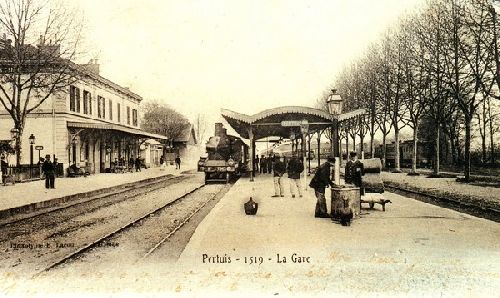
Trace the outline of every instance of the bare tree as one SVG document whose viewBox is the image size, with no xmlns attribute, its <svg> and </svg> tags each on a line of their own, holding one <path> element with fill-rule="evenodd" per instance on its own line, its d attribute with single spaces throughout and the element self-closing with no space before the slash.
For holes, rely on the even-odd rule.
<svg viewBox="0 0 500 298">
<path fill-rule="evenodd" d="M 148 132 L 165 135 L 171 143 L 181 137 L 190 124 L 187 118 L 173 109 L 166 105 L 160 104 L 156 102 L 146 102 L 143 106 L 144 115 L 141 124 L 141 128 Z"/>
<path fill-rule="evenodd" d="M 456 103 L 463 114 L 465 127 L 465 166 L 464 170 L 466 183 L 470 180 L 471 163 L 470 152 L 472 121 L 480 104 L 484 99 L 481 93 L 482 86 L 486 85 L 490 85 L 487 74 L 491 61 L 488 57 L 488 53 L 482 40 L 488 38 L 488 33 L 485 20 L 488 13 L 488 6 L 480 1 L 471 1 L 468 3 L 459 3 L 455 0 L 452 0 L 448 9 L 449 19 L 448 26 L 451 48 L 448 53 L 451 54 L 448 61 L 449 69 L 446 73 L 450 82 L 450 87 Z"/>
<path fill-rule="evenodd" d="M 21 155 L 21 139 L 24 129 L 27 115 L 36 109 L 52 95 L 66 90 L 69 85 L 74 82 L 78 73 L 76 65 L 70 61 L 76 57 L 81 38 L 82 23 L 67 7 L 51 5 L 54 3 L 42 0 L 2 0 L 0 4 L 0 32 L 4 32 L 4 36 L 0 42 L 0 102 L 5 110 L 9 113 L 14 123 L 14 128 L 19 131 L 15 141 L 16 165 L 20 165 Z"/>
<path fill-rule="evenodd" d="M 376 122 L 377 104 L 378 92 L 376 84 L 377 82 L 377 73 L 376 71 L 377 65 L 376 65 L 379 54 L 377 45 L 371 45 L 369 49 L 368 48 L 368 53 L 364 61 L 364 70 L 363 77 L 365 77 L 365 86 L 364 90 L 366 99 L 364 107 L 368 110 L 368 116 L 365 122 L 368 133 L 370 136 L 370 155 L 372 159 L 375 156 L 374 139 L 376 133 L 379 128 Z"/>
<path fill-rule="evenodd" d="M 488 105 L 487 107 L 488 111 L 489 125 L 490 147 L 490 155 L 491 163 L 494 164 L 496 163 L 495 157 L 496 152 L 495 151 L 495 135 L 500 132 L 500 123 L 499 125 L 498 120 L 500 117 L 500 113 L 499 111 L 500 109 L 497 105 L 496 110 L 494 107 L 493 101 L 489 100 L 487 101 Z M 493 110 L 494 110 L 496 111 L 494 113 Z M 496 103 L 498 104 L 498 100 Z"/>
<path fill-rule="evenodd" d="M 423 44 L 417 39 L 414 30 L 416 20 L 408 20 L 401 25 L 404 36 L 404 46 L 407 50 L 404 54 L 403 66 L 406 85 L 405 92 L 405 104 L 409 112 L 404 115 L 406 121 L 413 131 L 412 174 L 417 173 L 418 137 L 418 130 L 420 122 L 426 110 L 426 98 L 428 94 L 430 80 L 429 73 L 424 69 L 425 61 L 425 50 Z"/>
<path fill-rule="evenodd" d="M 392 37 L 386 37 L 383 42 L 383 51 L 384 63 L 388 65 L 389 77 L 390 77 L 389 84 L 385 87 L 389 89 L 387 92 L 390 103 L 390 113 L 389 113 L 391 124 L 394 129 L 395 149 L 395 171 L 400 172 L 400 130 L 406 125 L 405 118 L 407 110 L 403 95 L 405 81 L 403 65 L 405 58 L 404 54 L 407 50 L 405 42 L 405 37 L 400 30 Z"/>
</svg>

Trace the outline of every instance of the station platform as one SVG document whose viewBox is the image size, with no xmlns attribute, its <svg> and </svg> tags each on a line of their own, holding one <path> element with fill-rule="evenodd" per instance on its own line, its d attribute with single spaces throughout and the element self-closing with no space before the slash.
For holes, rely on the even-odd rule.
<svg viewBox="0 0 500 298">
<path fill-rule="evenodd" d="M 156 168 L 143 169 L 139 172 L 121 173 L 102 173 L 90 175 L 86 177 L 65 178 L 55 178 L 55 189 L 45 189 L 45 180 L 38 180 L 29 182 L 10 184 L 4 186 L 0 184 L 0 218 L 4 215 L 19 212 L 24 212 L 23 209 L 28 209 L 33 206 L 47 204 L 52 201 L 70 196 L 84 195 L 90 192 L 147 179 L 160 177 L 167 175 L 178 175 L 187 169 L 176 170 L 174 166 L 169 166 L 164 169 Z"/>
<path fill-rule="evenodd" d="M 272 175 L 265 174 L 256 176 L 254 183 L 247 178 L 241 178 L 205 218 L 197 228 L 176 264 L 175 275 L 169 270 L 170 290 L 183 297 L 261 297 L 278 296 L 323 297 L 338 293 L 348 293 L 360 296 L 400 296 L 487 297 L 500 291 L 500 242 L 500 225 L 495 222 L 439 207 L 387 192 L 382 195 L 393 202 L 383 211 L 379 204 L 373 209 L 362 209 L 360 218 L 354 220 L 349 228 L 327 219 L 314 217 L 316 199 L 312 188 L 305 189 L 303 198 L 291 198 L 288 182 L 285 178 L 285 197 L 271 197 L 274 193 Z M 243 205 L 251 196 L 259 205 L 257 214 L 253 216 L 245 215 Z M 330 190 L 327 188 L 327 204 L 330 209 Z M 150 290 L 162 291 L 154 286 Z"/>
</svg>

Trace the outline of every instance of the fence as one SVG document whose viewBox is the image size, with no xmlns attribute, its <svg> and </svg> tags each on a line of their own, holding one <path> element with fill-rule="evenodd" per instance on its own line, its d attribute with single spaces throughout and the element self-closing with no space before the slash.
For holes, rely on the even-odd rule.
<svg viewBox="0 0 500 298">
<path fill-rule="evenodd" d="M 43 178 L 41 170 L 41 165 L 35 164 L 30 170 L 30 165 L 23 165 L 18 166 L 8 166 L 6 175 L 10 176 L 14 177 L 15 182 L 20 182 L 25 181 L 42 179 Z M 56 177 L 60 177 L 64 175 L 63 168 L 63 164 L 59 162 L 56 166 Z M 2 175 L 5 175 L 3 172 Z"/>
</svg>

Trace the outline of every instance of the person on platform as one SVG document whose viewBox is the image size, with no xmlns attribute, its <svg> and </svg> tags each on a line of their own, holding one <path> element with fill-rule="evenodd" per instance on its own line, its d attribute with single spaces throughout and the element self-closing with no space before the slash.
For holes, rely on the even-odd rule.
<svg viewBox="0 0 500 298">
<path fill-rule="evenodd" d="M 177 155 L 175 159 L 176 169 L 180 169 L 181 164 L 181 160 L 179 155 Z"/>
<path fill-rule="evenodd" d="M 302 192 L 300 184 L 300 176 L 301 174 L 304 170 L 304 166 L 301 160 L 297 158 L 296 153 L 293 153 L 291 159 L 289 160 L 287 169 L 288 175 L 289 180 L 290 178 L 290 191 L 293 199 L 294 197 L 295 199 L 295 192 L 294 190 L 296 187 L 300 198 L 301 196 L 302 198 Z"/>
<path fill-rule="evenodd" d="M 267 158 L 263 155 L 261 155 L 260 162 L 260 173 L 267 173 Z"/>
<path fill-rule="evenodd" d="M 133 172 L 135 165 L 135 159 L 131 156 L 129 160 L 129 162 L 128 167 L 130 172 Z"/>
<path fill-rule="evenodd" d="M 136 172 L 141 171 L 141 161 L 139 156 L 138 156 L 135 161 L 135 166 Z"/>
<path fill-rule="evenodd" d="M 283 176 L 286 171 L 286 168 L 284 164 L 281 160 L 279 156 L 280 155 L 275 155 L 274 160 L 275 158 L 274 165 L 273 174 L 274 186 L 275 194 L 271 197 L 284 197 Z"/>
<path fill-rule="evenodd" d="M 364 174 L 364 167 L 362 162 L 358 160 L 356 152 L 351 152 L 349 161 L 346 163 L 345 174 L 345 180 L 346 184 L 354 184 L 355 186 L 360 188 L 361 195 L 364 195 L 364 190 L 362 187 L 362 177 Z"/>
<path fill-rule="evenodd" d="M 48 189 L 54 189 L 55 187 L 55 168 L 54 163 L 50 160 L 50 156 L 48 153 L 45 158 L 45 160 L 42 166 L 42 170 L 45 176 L 45 187 Z"/>
<path fill-rule="evenodd" d="M 1 169 L 2 180 L 2 184 L 5 184 L 5 180 L 7 176 L 8 168 L 8 164 L 5 160 L 5 158 L 3 155 L 1 158 L 0 164 L 1 163 L 0 169 Z"/>
<path fill-rule="evenodd" d="M 335 159 L 332 157 L 328 157 L 327 162 L 326 162 L 319 166 L 314 176 L 311 180 L 309 186 L 314 189 L 317 200 L 315 210 L 315 217 L 320 218 L 328 218 L 331 216 L 328 214 L 325 196 L 325 189 L 329 186 L 333 187 L 334 183 L 331 179 L 331 166 L 335 164 Z"/>
<path fill-rule="evenodd" d="M 259 173 L 259 167 L 260 163 L 259 156 L 257 155 L 255 155 L 254 164 L 254 174 Z"/>
<path fill-rule="evenodd" d="M 165 164 L 165 160 L 163 154 L 160 158 L 160 170 L 165 170 L 166 165 Z"/>
<path fill-rule="evenodd" d="M 275 158 L 273 155 L 272 157 L 270 153 L 267 159 L 267 172 L 269 173 L 273 173 L 274 160 Z"/>
</svg>

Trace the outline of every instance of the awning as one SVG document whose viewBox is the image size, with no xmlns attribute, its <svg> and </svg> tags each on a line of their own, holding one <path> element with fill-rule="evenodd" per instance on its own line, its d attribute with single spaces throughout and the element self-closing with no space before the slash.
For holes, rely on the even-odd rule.
<svg viewBox="0 0 500 298">
<path fill-rule="evenodd" d="M 302 106 L 284 106 L 266 110 L 253 115 L 248 115 L 239 113 L 225 109 L 221 109 L 221 115 L 228 123 L 242 138 L 249 139 L 249 131 L 251 127 L 255 140 L 267 137 L 273 136 L 285 138 L 290 138 L 292 133 L 298 136 L 301 132 L 300 127 L 295 125 L 290 125 L 290 123 L 303 122 L 307 123 L 309 132 L 319 131 L 329 127 L 335 122 L 339 122 L 362 115 L 367 113 L 364 109 L 360 109 L 339 115 L 332 115 L 326 111 L 314 108 Z"/>
<path fill-rule="evenodd" d="M 105 130 L 112 130 L 124 132 L 143 137 L 157 139 L 167 140 L 169 139 L 165 136 L 157 134 L 149 133 L 139 129 L 136 129 L 114 124 L 97 123 L 79 122 L 73 122 L 67 121 L 67 127 L 70 128 L 92 129 Z"/>
</svg>

